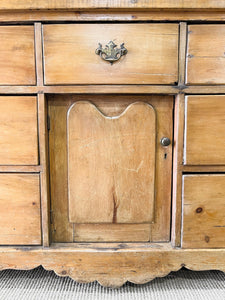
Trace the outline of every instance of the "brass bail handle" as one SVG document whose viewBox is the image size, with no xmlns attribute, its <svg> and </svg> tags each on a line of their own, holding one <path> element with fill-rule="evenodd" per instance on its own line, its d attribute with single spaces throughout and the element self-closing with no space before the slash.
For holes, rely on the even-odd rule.
<svg viewBox="0 0 225 300">
<path fill-rule="evenodd" d="M 116 61 L 118 61 L 121 57 L 122 56 L 127 54 L 128 52 L 128 50 L 124 47 L 124 43 L 123 42 L 118 49 L 117 46 L 113 41 L 111 41 L 104 47 L 106 48 L 103 48 L 101 43 L 99 43 L 99 47 L 96 49 L 95 53 L 101 57 L 104 61 L 107 61 L 111 63 L 112 64 Z"/>
</svg>

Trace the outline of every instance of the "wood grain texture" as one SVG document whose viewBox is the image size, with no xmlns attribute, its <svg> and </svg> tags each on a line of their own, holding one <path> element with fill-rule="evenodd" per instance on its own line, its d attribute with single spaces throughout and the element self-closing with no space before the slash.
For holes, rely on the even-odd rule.
<svg viewBox="0 0 225 300">
<path fill-rule="evenodd" d="M 40 203 L 39 180 L 39 174 L 0 174 L 0 188 L 1 192 L 0 197 L 0 204 L 1 208 L 0 213 L 0 245 L 41 245 L 41 227 Z"/>
<path fill-rule="evenodd" d="M 175 84 L 178 80 L 178 24 L 72 24 L 61 24 L 59 25 L 43 25 L 44 53 L 45 85 L 65 84 Z M 128 53 L 112 65 L 102 60 L 95 52 L 100 42 L 104 46 L 112 40 L 118 45 L 125 43 Z"/>
<path fill-rule="evenodd" d="M 86 9 L 90 10 L 103 9 L 114 9 L 118 10 L 125 9 L 127 10 L 132 9 L 138 10 L 153 9 L 193 9 L 191 10 L 200 9 L 213 9 L 224 10 L 225 4 L 225 0 L 178 0 L 174 1 L 164 0 L 165 1 L 157 0 L 154 1 L 150 0 L 141 0 L 137 1 L 123 0 L 94 0 L 96 1 L 88 0 L 85 1 L 81 0 L 71 0 L 67 1 L 63 0 L 33 0 L 31 3 L 26 0 L 19 0 L 21 1 L 13 0 L 8 1 L 6 0 L 2 0 L 0 6 L 0 10 L 4 11 L 11 10 L 41 10 L 45 9 L 60 10 L 81 10 Z"/>
<path fill-rule="evenodd" d="M 36 83 L 35 67 L 34 46 L 34 26 L 1 26 L 0 29 L 1 42 L 0 45 L 0 85 L 35 85 Z"/>
<path fill-rule="evenodd" d="M 225 175 L 185 175 L 183 179 L 183 213 L 182 236 L 182 248 L 225 248 L 225 204 L 224 200 L 225 194 Z"/>
<path fill-rule="evenodd" d="M 175 95 L 182 93 L 191 94 L 195 95 L 198 94 L 225 94 L 225 85 L 208 86 L 186 85 L 176 85 L 172 86 L 164 85 L 90 85 L 68 85 L 62 86 L 58 85 L 54 86 L 10 86 L 10 90 L 8 86 L 0 86 L 0 94 L 9 95 L 15 94 L 22 95 L 26 95 L 39 93 L 50 94 L 106 94 L 104 93 L 111 94 L 155 94 L 160 95 L 164 94 Z"/>
<path fill-rule="evenodd" d="M 0 124 L 0 165 L 37 165 L 38 163 L 37 126 L 37 101 L 36 97 L 32 96 L 1 96 L 0 99 L 1 123 Z"/>
<path fill-rule="evenodd" d="M 156 155 L 156 190 L 155 215 L 155 224 L 151 224 L 151 228 L 146 226 L 146 230 L 150 236 L 149 240 L 154 241 L 168 241 L 170 238 L 170 216 L 171 194 L 171 178 L 172 156 L 172 146 L 164 147 L 160 146 L 160 138 L 167 135 L 172 141 L 173 96 L 167 96 L 125 95 L 81 95 L 54 95 L 48 96 L 49 106 L 49 110 L 51 121 L 51 129 L 49 133 L 50 155 L 51 196 L 53 215 L 52 233 L 53 241 L 63 242 L 64 241 L 73 241 L 73 229 L 68 221 L 68 210 L 67 201 L 62 201 L 62 199 L 67 199 L 68 190 L 67 189 L 67 153 L 66 146 L 67 142 L 66 125 L 67 111 L 72 104 L 77 101 L 91 101 L 105 115 L 112 116 L 116 116 L 120 114 L 131 104 L 137 101 L 142 101 L 151 104 L 156 111 L 157 117 L 157 126 L 158 130 L 157 134 Z M 124 228 L 121 228 L 121 232 L 119 235 L 119 230 L 112 227 L 113 235 L 118 237 L 114 241 L 122 242 L 128 236 L 128 232 L 123 236 Z M 133 224 L 129 224 L 132 228 L 129 234 L 134 241 L 140 241 L 139 231 Z M 86 228 L 88 233 L 84 233 L 85 226 L 82 226 L 82 231 L 86 238 L 90 232 L 94 232 L 94 227 L 90 228 L 90 223 Z M 104 236 L 109 240 L 107 233 L 104 235 L 96 232 L 94 236 L 100 239 Z M 84 241 L 80 235 L 81 231 L 79 226 L 79 241 Z M 74 236 L 77 236 L 76 231 L 76 224 L 74 230 Z M 93 237 L 89 236 L 89 240 L 93 241 Z M 98 228 L 102 228 L 99 223 Z M 141 235 L 145 238 L 147 236 Z"/>
<path fill-rule="evenodd" d="M 188 173 L 219 173 L 217 172 L 225 173 L 225 166 L 223 165 L 183 165 L 181 169 L 182 169 L 183 172 Z"/>
<path fill-rule="evenodd" d="M 48 112 L 50 121 L 49 140 L 49 164 L 50 180 L 51 216 L 51 240 L 57 242 L 73 242 L 73 224 L 68 223 L 68 191 L 67 158 L 67 145 L 66 134 L 67 130 L 66 121 L 66 117 L 68 108 L 64 105 L 48 105 Z"/>
<path fill-rule="evenodd" d="M 219 10 L 221 11 L 211 9 L 207 11 L 202 9 L 192 10 L 176 10 L 176 13 L 173 11 L 163 9 L 159 10 L 124 10 L 119 11 L 111 10 L 98 9 L 98 10 L 89 11 L 53 10 L 33 10 L 25 11 L 27 10 L 19 11 L 0 11 L 0 22 L 18 22 L 27 21 L 31 22 L 52 21 L 56 22 L 63 21 L 70 21 L 68 22 L 77 21 L 127 21 L 125 22 L 132 21 L 188 21 L 199 20 L 207 22 L 210 21 L 224 21 L 225 17 L 224 10 Z"/>
<path fill-rule="evenodd" d="M 188 39 L 187 62 L 187 83 L 190 84 L 225 84 L 225 54 L 224 50 L 225 38 L 225 26 L 221 24 L 222 25 L 216 25 L 209 24 L 205 25 L 192 25 L 188 26 Z"/>
<path fill-rule="evenodd" d="M 92 282 L 97 280 L 103 286 L 117 288 L 121 286 L 128 281 L 137 284 L 143 284 L 152 280 L 157 277 L 165 276 L 172 271 L 176 271 L 184 266 L 189 269 L 196 271 L 203 270 L 220 270 L 225 272 L 225 264 L 224 259 L 225 253 L 225 249 L 216 250 L 212 249 L 184 249 L 174 249 L 168 243 L 160 244 L 125 244 L 94 243 L 96 244 L 77 244 L 71 247 L 67 243 L 64 247 L 60 244 L 52 245 L 51 249 L 42 249 L 26 248 L 27 252 L 20 248 L 14 249 L 1 247 L 0 252 L 0 269 L 21 269 L 28 270 L 42 265 L 47 270 L 53 270 L 60 276 L 69 276 L 78 282 L 85 283 Z"/>
<path fill-rule="evenodd" d="M 0 173 L 38 173 L 42 171 L 42 166 L 38 165 L 34 166 L 14 165 L 3 165 L 5 166 L 0 166 Z"/>
<path fill-rule="evenodd" d="M 181 243 L 181 225 L 182 203 L 182 173 L 184 140 L 184 120 L 185 116 L 184 112 L 185 102 L 185 98 L 184 94 L 180 94 L 175 97 L 174 123 L 174 139 L 173 162 L 173 174 L 172 205 L 172 212 L 171 216 L 172 220 L 171 237 L 171 241 L 173 246 L 179 247 Z"/>
<path fill-rule="evenodd" d="M 150 239 L 150 224 L 75 224 L 74 229 L 74 242 L 108 242 L 115 241 L 120 242 L 148 242 Z"/>
<path fill-rule="evenodd" d="M 38 119 L 39 141 L 39 148 L 40 164 L 42 167 L 40 174 L 40 183 L 41 201 L 42 223 L 42 238 L 43 246 L 48 247 L 50 243 L 50 237 L 49 239 L 50 231 L 49 229 L 50 225 L 50 220 L 49 216 L 50 212 L 50 204 L 49 193 L 50 195 L 49 186 L 49 170 L 48 147 L 48 140 L 47 117 L 47 102 L 44 94 L 38 94 Z"/>
<path fill-rule="evenodd" d="M 114 117 L 104 116 L 94 105 L 87 101 L 78 101 L 69 108 L 67 117 L 68 147 L 68 185 L 69 217 L 70 222 L 75 223 L 153 223 L 154 213 L 155 177 L 156 120 L 156 114 L 153 107 L 143 102 L 136 102 L 127 107 L 123 113 Z"/>
<path fill-rule="evenodd" d="M 185 83 L 186 62 L 186 53 L 187 35 L 187 23 L 183 22 L 180 22 L 179 27 L 179 58 L 178 56 L 179 65 L 178 63 L 179 68 L 178 85 L 184 85 Z"/>
<path fill-rule="evenodd" d="M 185 100 L 185 128 L 184 163 L 187 165 L 225 165 L 225 154 L 224 150 L 225 144 L 224 140 L 225 130 L 224 124 L 225 120 L 225 97 L 222 95 L 216 95 L 212 96 L 187 96 Z"/>
<path fill-rule="evenodd" d="M 42 44 L 43 46 L 42 39 L 42 25 L 40 22 L 36 22 L 34 25 L 35 41 L 35 54 L 36 70 L 37 86 L 43 86 L 44 84 L 43 63 L 43 56 L 42 51 L 43 53 Z"/>
<path fill-rule="evenodd" d="M 180 92 L 179 88 L 178 86 L 158 85 L 124 85 L 74 85 L 68 86 L 70 85 L 60 86 L 48 86 L 40 87 L 40 91 L 49 94 L 105 94 L 103 93 L 112 94 L 168 94 L 176 94 Z M 225 86 L 222 90 L 225 92 Z M 6 88 L 2 90 L 6 92 Z M 199 89 L 200 91 L 203 89 Z M 1 87 L 0 88 L 1 93 Z"/>
</svg>

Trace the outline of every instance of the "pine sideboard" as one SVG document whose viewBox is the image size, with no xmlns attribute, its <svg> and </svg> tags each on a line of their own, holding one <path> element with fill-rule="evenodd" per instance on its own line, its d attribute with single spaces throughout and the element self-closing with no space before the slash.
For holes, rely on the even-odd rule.
<svg viewBox="0 0 225 300">
<path fill-rule="evenodd" d="M 41 265 L 48 270 L 54 270 L 59 276 L 68 276 L 80 282 L 91 282 L 96 280 L 104 286 L 119 287 L 127 281 L 135 283 L 144 283 L 184 267 L 193 270 L 225 270 L 225 1 L 146 1 L 142 0 L 94 1 L 57 0 L 53 1 L 4 1 L 0 3 L 0 213 L 0 269 L 31 269 Z"/>
</svg>

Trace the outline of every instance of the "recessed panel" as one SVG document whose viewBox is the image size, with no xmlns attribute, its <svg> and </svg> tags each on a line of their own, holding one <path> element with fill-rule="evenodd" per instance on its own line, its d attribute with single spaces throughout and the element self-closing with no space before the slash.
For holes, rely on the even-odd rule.
<svg viewBox="0 0 225 300">
<path fill-rule="evenodd" d="M 73 223 L 147 223 L 153 221 L 154 196 L 155 192 L 155 159 L 156 137 L 156 115 L 153 107 L 148 104 L 139 102 L 129 105 L 121 115 L 114 117 L 104 116 L 94 105 L 89 102 L 77 102 L 70 107 L 68 114 L 68 170 L 69 200 L 69 220 Z"/>
</svg>

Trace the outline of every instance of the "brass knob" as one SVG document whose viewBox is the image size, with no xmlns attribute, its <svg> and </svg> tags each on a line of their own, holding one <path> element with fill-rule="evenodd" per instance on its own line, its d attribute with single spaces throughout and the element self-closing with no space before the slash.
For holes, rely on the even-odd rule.
<svg viewBox="0 0 225 300">
<path fill-rule="evenodd" d="M 103 48 L 101 43 L 99 43 L 99 47 L 96 49 L 95 53 L 101 57 L 104 61 L 107 61 L 111 63 L 112 64 L 116 61 L 117 61 L 122 57 L 120 56 L 126 55 L 128 51 L 127 50 L 124 46 L 124 44 L 123 42 L 118 49 L 117 46 L 113 41 L 111 41 L 104 47 L 106 48 Z"/>
<path fill-rule="evenodd" d="M 164 147 L 166 147 L 170 145 L 171 144 L 171 140 L 167 137 L 163 137 L 160 141 L 161 145 Z"/>
</svg>

